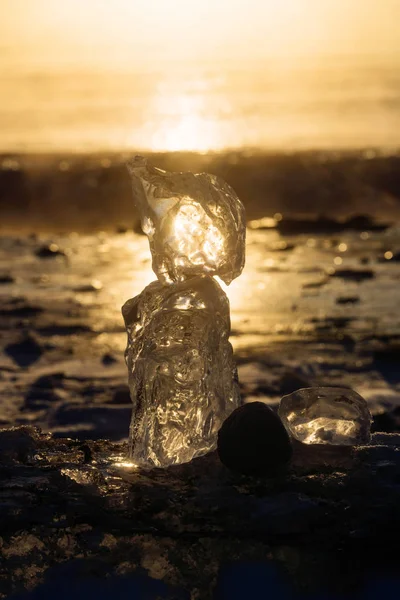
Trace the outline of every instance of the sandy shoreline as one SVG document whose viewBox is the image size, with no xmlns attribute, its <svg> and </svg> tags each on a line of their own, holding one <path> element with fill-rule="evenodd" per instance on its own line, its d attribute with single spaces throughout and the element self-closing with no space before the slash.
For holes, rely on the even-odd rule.
<svg viewBox="0 0 400 600">
<path fill-rule="evenodd" d="M 296 215 L 310 216 L 323 215 L 342 219 L 353 215 L 368 215 L 374 220 L 394 222 L 400 221 L 400 157 L 398 153 L 370 150 L 351 152 L 332 151 L 328 152 L 263 153 L 250 151 L 208 154 L 184 153 L 148 154 L 154 165 L 170 170 L 207 171 L 222 176 L 233 187 L 244 202 L 249 220 L 272 215 L 278 212 L 285 216 Z M 3 155 L 0 159 L 0 230 L 6 232 L 12 230 L 19 232 L 46 231 L 90 231 L 102 229 L 130 228 L 138 223 L 132 201 L 130 183 L 124 163 L 131 153 L 78 155 Z"/>
<path fill-rule="evenodd" d="M 339 235 L 302 235 L 282 237 L 276 230 L 248 230 L 247 263 L 242 276 L 227 289 L 232 309 L 232 341 L 239 370 L 244 401 L 260 400 L 275 406 L 283 394 L 308 385 L 347 385 L 353 387 L 367 398 L 381 430 L 394 432 L 399 427 L 400 381 L 397 366 L 400 353 L 399 283 L 400 271 L 397 252 L 400 248 L 399 228 L 378 232 L 344 232 Z M 0 416 L 2 425 L 35 424 L 60 436 L 71 436 L 81 439 L 106 437 L 115 440 L 126 440 L 131 407 L 126 385 L 127 375 L 123 356 L 126 340 L 120 308 L 127 299 L 137 294 L 153 279 L 146 237 L 128 233 L 117 234 L 11 237 L 4 236 L 0 241 L 1 352 L 0 357 Z M 49 241 L 58 246 L 57 252 L 45 254 Z M 388 251 L 394 256 L 389 260 L 384 256 Z"/>
</svg>

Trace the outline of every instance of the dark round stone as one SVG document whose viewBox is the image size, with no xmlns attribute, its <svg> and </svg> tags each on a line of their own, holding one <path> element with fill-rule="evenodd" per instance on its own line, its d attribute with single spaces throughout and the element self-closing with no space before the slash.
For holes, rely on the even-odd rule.
<svg viewBox="0 0 400 600">
<path fill-rule="evenodd" d="M 239 407 L 225 420 L 218 434 L 218 452 L 221 462 L 231 470 L 244 474 L 262 476 L 274 476 L 281 472 L 290 459 L 292 454 L 291 442 L 284 426 L 277 414 L 270 408 L 262 402 L 253 402 Z"/>
<path fill-rule="evenodd" d="M 40 258 L 52 258 L 58 256 L 65 256 L 65 252 L 59 248 L 57 244 L 51 243 L 47 244 L 44 244 L 37 249 L 36 251 L 36 255 Z"/>
</svg>

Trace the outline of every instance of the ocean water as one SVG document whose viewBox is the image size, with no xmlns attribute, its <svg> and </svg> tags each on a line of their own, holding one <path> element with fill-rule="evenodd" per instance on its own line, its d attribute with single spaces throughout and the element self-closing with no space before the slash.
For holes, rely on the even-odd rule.
<svg viewBox="0 0 400 600">
<path fill-rule="evenodd" d="M 41 68 L 30 70 L 20 65 L 0 71 L 0 152 L 36 152 L 71 151 L 84 152 L 122 150 L 168 151 L 185 150 L 201 151 L 252 148 L 267 150 L 346 149 L 373 147 L 394 149 L 400 147 L 400 70 L 396 64 L 343 59 L 314 62 L 304 61 L 299 64 L 258 62 L 245 64 L 174 64 L 167 68 L 136 72 L 118 71 Z"/>
</svg>

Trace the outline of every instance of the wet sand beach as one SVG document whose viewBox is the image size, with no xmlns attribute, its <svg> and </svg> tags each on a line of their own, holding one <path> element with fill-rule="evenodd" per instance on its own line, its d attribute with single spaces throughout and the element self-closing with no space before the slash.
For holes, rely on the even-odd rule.
<svg viewBox="0 0 400 600">
<path fill-rule="evenodd" d="M 276 406 L 281 395 L 309 385 L 350 385 L 367 398 L 380 428 L 386 431 L 397 430 L 400 398 L 399 351 L 399 277 L 400 230 L 396 224 L 398 219 L 397 156 L 356 154 L 343 156 L 315 154 L 257 156 L 234 160 L 234 156 L 169 155 L 153 157 L 162 167 L 203 168 L 222 175 L 241 192 L 248 214 L 247 259 L 244 274 L 227 289 L 232 311 L 232 337 L 244 401 L 260 400 Z M 147 239 L 140 234 L 131 199 L 129 179 L 121 160 L 98 157 L 3 158 L 0 184 L 4 192 L 15 196 L 13 220 L 0 240 L 1 416 L 2 425 L 33 423 L 60 436 L 122 440 L 127 437 L 131 406 L 126 384 L 127 376 L 123 355 L 126 341 L 120 307 L 153 280 Z M 335 176 L 339 189 L 336 194 L 328 183 Z M 293 181 L 289 173 L 301 170 L 304 176 Z M 103 231 L 96 231 L 95 224 L 109 226 Z M 119 212 L 108 214 L 108 208 L 116 206 Z"/>
</svg>

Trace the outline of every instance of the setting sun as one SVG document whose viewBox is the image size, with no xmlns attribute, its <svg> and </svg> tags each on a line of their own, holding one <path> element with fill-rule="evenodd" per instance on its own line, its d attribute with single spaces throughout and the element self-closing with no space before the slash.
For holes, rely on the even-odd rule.
<svg viewBox="0 0 400 600">
<path fill-rule="evenodd" d="M 149 0 L 145 2 L 130 0 L 69 0 L 2 0 L 0 69 L 4 76 L 0 80 L 4 109 L 0 113 L 0 148 L 43 150 L 67 149 L 71 151 L 101 150 L 206 151 L 245 147 L 298 148 L 357 147 L 376 144 L 393 146 L 397 143 L 398 117 L 393 99 L 393 79 L 387 69 L 397 69 L 400 48 L 397 27 L 400 17 L 400 4 L 395 0 L 367 4 L 362 0 L 214 0 Z M 362 91 L 364 101 L 357 103 L 354 99 Z M 377 73 L 374 69 L 388 64 Z"/>
<path fill-rule="evenodd" d="M 174 92 L 174 85 L 169 85 L 167 90 L 164 86 L 159 86 L 158 90 L 154 95 L 146 112 L 142 135 L 144 139 L 148 139 L 151 149 L 155 151 L 172 151 L 195 150 L 201 152 L 223 148 L 227 141 L 222 120 L 218 118 L 218 113 L 213 112 L 209 105 L 207 94 L 199 94 L 192 90 L 179 94 L 180 83 L 175 82 L 176 87 Z"/>
<path fill-rule="evenodd" d="M 155 151 L 163 151 L 167 150 L 171 151 L 196 150 L 200 152 L 205 152 L 211 149 L 216 149 L 224 143 L 222 139 L 218 140 L 217 128 L 213 122 L 204 121 L 199 115 L 193 114 L 189 114 L 178 118 L 176 123 L 163 124 L 159 130 L 151 136 L 151 148 Z"/>
</svg>

